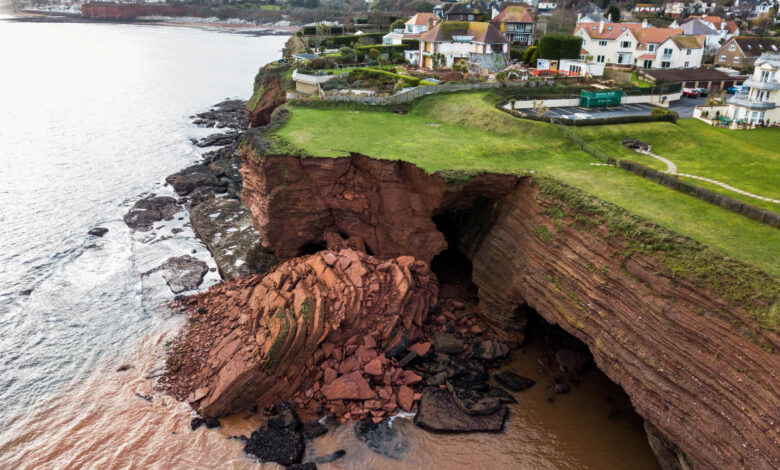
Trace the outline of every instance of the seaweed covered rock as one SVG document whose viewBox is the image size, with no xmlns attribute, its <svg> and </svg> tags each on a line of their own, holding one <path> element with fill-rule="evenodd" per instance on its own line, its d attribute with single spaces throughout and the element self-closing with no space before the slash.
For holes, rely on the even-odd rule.
<svg viewBox="0 0 780 470">
<path fill-rule="evenodd" d="M 204 416 L 212 417 L 243 410 L 255 405 L 264 407 L 281 400 L 292 399 L 296 406 L 305 407 L 316 413 L 324 411 L 343 417 L 378 416 L 396 409 L 396 396 L 409 377 L 382 354 L 405 336 L 412 339 L 420 337 L 422 324 L 437 301 L 438 284 L 427 264 L 409 257 L 380 260 L 348 248 L 338 252 L 325 251 L 285 262 L 270 273 L 226 282 L 204 293 L 185 300 L 193 327 L 185 329 L 169 350 L 168 373 L 163 382 L 173 395 L 189 402 Z M 365 369 L 373 370 L 376 360 L 383 374 L 371 376 Z"/>
</svg>

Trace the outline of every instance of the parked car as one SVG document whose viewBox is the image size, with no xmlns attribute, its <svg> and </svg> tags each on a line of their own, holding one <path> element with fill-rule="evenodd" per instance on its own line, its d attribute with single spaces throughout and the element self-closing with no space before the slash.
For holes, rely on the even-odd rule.
<svg viewBox="0 0 780 470">
<path fill-rule="evenodd" d="M 698 88 L 694 90 L 696 90 L 699 92 L 699 96 L 702 97 L 706 97 L 708 94 L 708 89 L 706 88 Z"/>
<path fill-rule="evenodd" d="M 699 92 L 698 89 L 694 88 L 683 88 L 682 91 L 682 96 L 684 97 L 695 98 L 699 96 Z"/>
<path fill-rule="evenodd" d="M 748 89 L 745 87 L 741 85 L 736 85 L 729 87 L 726 89 L 727 93 L 731 94 L 740 93 L 747 93 Z"/>
</svg>

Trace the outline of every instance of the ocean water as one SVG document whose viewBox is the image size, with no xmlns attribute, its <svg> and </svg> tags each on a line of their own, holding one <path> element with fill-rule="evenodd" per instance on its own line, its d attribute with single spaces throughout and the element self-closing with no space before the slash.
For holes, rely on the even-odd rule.
<svg viewBox="0 0 780 470">
<path fill-rule="evenodd" d="M 198 151 L 188 140 L 214 131 L 192 127 L 188 117 L 227 97 L 247 97 L 257 67 L 279 56 L 286 37 L 251 37 L 183 27 L 88 24 L 12 23 L 0 19 L 0 328 L 0 469 L 282 469 L 276 464 L 261 464 L 242 455 L 242 444 L 227 437 L 251 432 L 261 421 L 260 415 L 224 417 L 221 430 L 189 430 L 190 408 L 156 391 L 154 379 L 164 362 L 166 345 L 183 321 L 165 307 L 172 295 L 158 275 L 143 275 L 169 257 L 188 253 L 214 264 L 188 227 L 186 212 L 146 233 L 130 233 L 121 218 L 140 194 L 171 194 L 164 177 L 199 159 Z M 318 467 L 324 469 L 488 469 L 658 469 L 640 424 L 623 392 L 596 369 L 586 373 L 576 391 L 549 402 L 551 385 L 536 371 L 544 347 L 530 344 L 514 354 L 509 368 L 540 383 L 516 397 L 504 433 L 445 436 L 424 432 L 405 418 L 394 421 L 405 451 L 396 459 L 376 454 L 355 437 L 352 425 L 340 426 L 307 445 L 305 460 L 346 449 L 344 458 Z M 110 229 L 104 238 L 88 237 L 87 231 L 96 225 Z M 219 281 L 210 272 L 202 288 Z M 184 230 L 177 235 L 170 230 L 174 225 Z"/>
<path fill-rule="evenodd" d="M 86 378 L 100 363 L 119 357 L 167 318 L 155 313 L 170 292 L 144 289 L 138 266 L 157 262 L 138 245 L 121 219 L 140 192 L 166 193 L 164 177 L 200 158 L 188 139 L 211 131 L 193 128 L 188 117 L 227 97 L 249 97 L 253 75 L 260 65 L 279 57 L 286 37 L 253 37 L 187 28 L 104 24 L 63 24 L 0 22 L 0 244 L 0 429 L 42 399 Z M 110 228 L 105 238 L 89 237 L 86 232 L 95 225 Z"/>
</svg>

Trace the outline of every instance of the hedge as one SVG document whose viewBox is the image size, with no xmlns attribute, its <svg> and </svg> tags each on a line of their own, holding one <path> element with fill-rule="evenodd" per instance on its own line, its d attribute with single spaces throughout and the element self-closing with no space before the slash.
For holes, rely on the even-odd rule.
<svg viewBox="0 0 780 470">
<path fill-rule="evenodd" d="M 537 48 L 537 58 L 556 60 L 563 59 L 578 59 L 580 56 L 582 38 L 570 35 L 550 34 L 542 37 L 539 42 Z"/>
<path fill-rule="evenodd" d="M 697 198 L 704 201 L 742 215 L 773 227 L 780 228 L 780 214 L 753 206 L 733 198 L 692 184 L 686 181 L 681 180 L 674 175 L 658 171 L 638 163 L 626 160 L 618 160 L 618 167 L 625 170 L 670 188 Z"/>
<path fill-rule="evenodd" d="M 357 70 L 374 74 L 387 76 L 391 77 L 395 79 L 403 79 L 405 84 L 408 86 L 415 87 L 420 84 L 420 79 L 415 77 L 403 75 L 398 74 L 384 70 L 367 68 L 357 68 Z"/>
<path fill-rule="evenodd" d="M 358 43 L 361 38 L 372 38 L 378 43 L 377 45 L 381 44 L 382 38 L 386 33 L 378 32 L 380 33 L 369 33 L 358 35 L 351 35 L 335 36 L 327 38 L 323 43 L 329 48 L 339 48 L 343 46 L 351 46 L 354 44 Z"/>
<path fill-rule="evenodd" d="M 376 49 L 382 54 L 390 55 L 394 53 L 402 53 L 407 50 L 412 50 L 416 47 L 409 47 L 409 45 L 403 44 L 401 45 L 369 45 L 359 46 L 355 47 L 357 55 L 369 55 L 369 51 L 372 49 Z"/>
<path fill-rule="evenodd" d="M 303 35 L 310 36 L 317 34 L 317 30 L 316 26 L 305 26 L 299 31 L 303 31 Z M 328 34 L 344 34 L 344 29 L 340 26 L 333 26 L 328 28 Z"/>
</svg>

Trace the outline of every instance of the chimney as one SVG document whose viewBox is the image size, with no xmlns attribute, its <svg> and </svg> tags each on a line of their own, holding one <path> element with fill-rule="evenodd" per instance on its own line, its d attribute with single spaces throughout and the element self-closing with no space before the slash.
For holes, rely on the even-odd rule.
<svg viewBox="0 0 780 470">
<path fill-rule="evenodd" d="M 435 22 L 434 18 L 430 17 L 428 20 L 428 31 L 430 31 L 434 28 Z"/>
<path fill-rule="evenodd" d="M 642 28 L 646 28 L 648 27 L 648 23 L 647 19 L 644 19 L 642 23 Z"/>
<path fill-rule="evenodd" d="M 603 32 L 604 28 L 604 20 L 603 18 L 600 20 L 598 32 L 601 33 Z"/>
<path fill-rule="evenodd" d="M 581 21 L 582 15 L 583 14 L 579 13 L 577 15 L 577 21 L 575 22 L 580 23 Z"/>
</svg>

